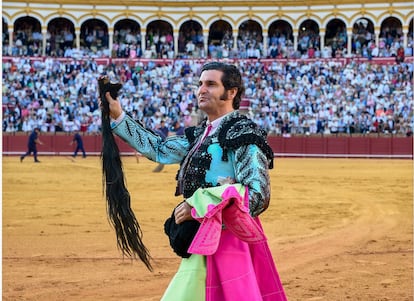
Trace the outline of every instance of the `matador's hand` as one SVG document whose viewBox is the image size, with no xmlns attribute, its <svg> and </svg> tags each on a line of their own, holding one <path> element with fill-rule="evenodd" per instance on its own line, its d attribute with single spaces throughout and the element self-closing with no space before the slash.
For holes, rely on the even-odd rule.
<svg viewBox="0 0 414 301">
<path fill-rule="evenodd" d="M 123 111 L 121 105 L 117 100 L 117 96 L 119 91 L 122 87 L 122 83 L 111 82 L 107 75 L 103 75 L 98 78 L 99 93 L 99 97 L 98 102 L 101 109 L 105 109 L 106 113 L 113 119 L 117 119 L 121 115 Z M 108 104 L 108 106 L 103 106 L 103 103 Z M 106 102 L 102 99 L 105 98 Z"/>
<path fill-rule="evenodd" d="M 108 91 L 105 95 L 106 98 L 109 104 L 109 114 L 112 119 L 116 119 L 121 115 L 123 111 L 119 101 L 116 100 L 112 98 L 109 92 Z M 100 97 L 98 99 L 98 104 L 101 109 L 102 109 L 102 101 Z"/>
<path fill-rule="evenodd" d="M 184 201 L 178 206 L 176 208 L 174 212 L 175 221 L 178 225 L 179 224 L 187 220 L 192 220 L 193 218 L 191 214 L 191 207 L 188 203 Z"/>
<path fill-rule="evenodd" d="M 110 92 L 106 92 L 105 96 L 109 104 L 110 116 L 113 119 L 117 119 L 122 113 L 123 111 L 120 102 L 112 98 Z"/>
</svg>

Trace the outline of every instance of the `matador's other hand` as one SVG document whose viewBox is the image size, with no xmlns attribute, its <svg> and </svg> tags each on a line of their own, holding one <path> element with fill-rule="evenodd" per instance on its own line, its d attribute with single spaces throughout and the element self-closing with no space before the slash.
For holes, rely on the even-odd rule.
<svg viewBox="0 0 414 301">
<path fill-rule="evenodd" d="M 178 225 L 179 224 L 187 220 L 192 220 L 193 218 L 191 214 L 191 207 L 188 203 L 184 201 L 180 205 L 176 207 L 174 213 L 175 221 Z"/>
<path fill-rule="evenodd" d="M 123 111 L 120 102 L 115 99 L 113 99 L 109 91 L 105 93 L 106 100 L 107 100 L 109 104 L 110 116 L 113 119 L 117 119 L 122 113 Z"/>
</svg>

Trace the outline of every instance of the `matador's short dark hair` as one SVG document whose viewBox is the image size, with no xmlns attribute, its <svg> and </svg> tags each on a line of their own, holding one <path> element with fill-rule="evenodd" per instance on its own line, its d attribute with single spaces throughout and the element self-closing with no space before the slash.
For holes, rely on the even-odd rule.
<svg viewBox="0 0 414 301">
<path fill-rule="evenodd" d="M 229 64 L 221 62 L 209 62 L 204 65 L 201 69 L 200 75 L 203 71 L 210 70 L 218 70 L 224 72 L 221 79 L 223 85 L 226 90 L 233 88 L 237 88 L 237 92 L 232 104 L 234 109 L 239 109 L 242 96 L 245 90 L 241 74 L 238 68 L 234 65 Z"/>
</svg>

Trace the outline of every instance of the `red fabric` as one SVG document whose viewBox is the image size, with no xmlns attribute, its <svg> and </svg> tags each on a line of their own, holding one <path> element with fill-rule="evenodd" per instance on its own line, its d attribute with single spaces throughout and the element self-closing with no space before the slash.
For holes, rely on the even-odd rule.
<svg viewBox="0 0 414 301">
<path fill-rule="evenodd" d="M 197 217 L 197 213 L 193 213 L 193 217 L 202 223 L 189 248 L 188 252 L 203 255 L 211 255 L 215 253 L 219 245 L 223 224 L 238 238 L 248 243 L 256 243 L 265 241 L 266 239 L 262 228 L 257 225 L 249 214 L 248 208 L 240 195 L 234 187 L 231 186 L 222 193 L 222 201 L 217 205 L 209 205 L 205 216 L 201 218 Z M 244 199 L 249 195 L 247 188 Z"/>
<path fill-rule="evenodd" d="M 207 301 L 286 301 L 287 299 L 270 251 L 266 241 L 258 244 L 248 244 L 238 239 L 228 230 L 223 230 L 220 241 L 219 247 L 214 255 L 207 256 L 206 300 Z"/>
<path fill-rule="evenodd" d="M 287 299 L 263 231 L 259 218 L 252 218 L 246 206 L 248 193 L 242 198 L 234 187 L 230 186 L 222 195 L 222 201 L 216 206 L 212 205 L 208 207 L 208 211 L 203 218 L 199 229 L 189 249 L 189 253 L 207 255 L 206 301 L 286 301 Z M 226 227 L 222 230 L 222 222 Z"/>
</svg>

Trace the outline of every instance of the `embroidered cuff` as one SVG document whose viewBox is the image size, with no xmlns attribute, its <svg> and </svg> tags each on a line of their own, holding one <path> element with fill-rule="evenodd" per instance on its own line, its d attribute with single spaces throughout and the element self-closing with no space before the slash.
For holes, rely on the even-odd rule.
<svg viewBox="0 0 414 301">
<path fill-rule="evenodd" d="M 122 112 L 120 116 L 116 119 L 112 119 L 111 117 L 111 129 L 115 128 L 125 117 L 126 113 L 125 115 L 125 112 Z"/>
</svg>

